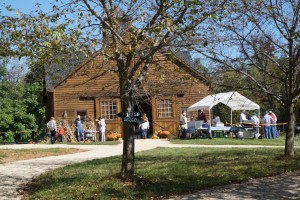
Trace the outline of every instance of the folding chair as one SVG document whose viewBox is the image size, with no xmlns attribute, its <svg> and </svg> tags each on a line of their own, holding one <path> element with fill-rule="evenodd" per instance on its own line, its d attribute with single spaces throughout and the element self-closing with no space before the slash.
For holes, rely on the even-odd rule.
<svg viewBox="0 0 300 200">
<path fill-rule="evenodd" d="M 195 121 L 195 134 L 197 138 L 198 136 L 199 138 L 200 134 L 202 134 L 202 130 L 200 129 L 202 129 L 202 125 L 204 121 L 202 120 L 198 121 Z"/>
<path fill-rule="evenodd" d="M 192 138 L 193 137 L 196 130 L 194 127 L 188 127 L 187 131 L 186 132 L 187 138 Z"/>
</svg>

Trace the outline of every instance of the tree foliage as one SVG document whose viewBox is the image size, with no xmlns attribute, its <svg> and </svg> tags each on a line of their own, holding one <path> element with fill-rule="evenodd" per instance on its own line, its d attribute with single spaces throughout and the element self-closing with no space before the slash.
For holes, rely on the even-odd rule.
<svg viewBox="0 0 300 200">
<path fill-rule="evenodd" d="M 201 45 L 194 46 L 198 53 L 206 56 L 211 59 L 218 70 L 235 72 L 239 74 L 241 81 L 250 83 L 239 85 L 249 87 L 249 85 L 257 91 L 264 92 L 267 96 L 269 102 L 272 106 L 272 98 L 276 100 L 284 110 L 284 118 L 288 124 L 286 142 L 285 155 L 290 156 L 294 155 L 293 143 L 294 139 L 295 105 L 300 95 L 300 69 L 299 65 L 300 57 L 299 41 L 300 25 L 299 21 L 300 13 L 300 1 L 292 1 L 282 0 L 275 1 L 271 0 L 261 0 L 259 1 L 232 1 L 224 11 L 227 17 L 211 20 L 210 34 L 206 34 L 206 41 L 211 41 Z"/>
<path fill-rule="evenodd" d="M 4 75 L 0 82 L 0 104 L 1 108 L 0 119 L 0 126 L 2 141 L 14 141 L 15 137 L 15 133 L 26 135 L 30 135 L 32 131 L 36 131 L 44 127 L 44 108 L 41 101 L 42 93 L 42 87 L 40 83 L 27 84 L 23 81 L 17 82 L 9 81 L 9 76 L 10 72 L 7 69 L 7 65 L 0 65 Z"/>
</svg>

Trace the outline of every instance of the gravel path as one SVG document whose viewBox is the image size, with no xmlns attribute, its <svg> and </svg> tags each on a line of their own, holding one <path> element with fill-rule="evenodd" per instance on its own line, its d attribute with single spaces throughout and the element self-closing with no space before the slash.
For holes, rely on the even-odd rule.
<svg viewBox="0 0 300 200">
<path fill-rule="evenodd" d="M 74 145 L 56 144 L 52 145 L 44 144 L 25 144 L 21 145 L 4 145 L 0 146 L 1 149 L 12 149 L 35 148 L 71 148 L 88 149 L 89 151 L 79 153 L 57 156 L 53 156 L 47 157 L 1 164 L 0 167 L 0 200 L 4 200 L 21 199 L 22 197 L 19 193 L 21 189 L 21 185 L 28 182 L 46 171 L 72 164 L 94 159 L 108 157 L 122 154 L 122 144 L 116 145 Z M 178 197 L 170 198 L 175 200 L 184 199 L 300 199 L 300 170 L 299 172 L 291 173 L 268 178 L 254 179 L 248 182 L 241 184 L 235 184 L 213 188 L 206 190 L 202 190 L 196 193 Z M 214 148 L 223 146 L 191 145 L 181 145 L 171 144 L 166 140 L 152 140 L 136 140 L 135 146 L 136 152 L 151 149 L 158 147 L 187 147 L 185 146 L 204 148 L 212 147 Z M 255 148 L 258 146 L 237 146 L 243 148 Z M 229 147 L 238 147 L 236 146 L 226 146 Z"/>
</svg>

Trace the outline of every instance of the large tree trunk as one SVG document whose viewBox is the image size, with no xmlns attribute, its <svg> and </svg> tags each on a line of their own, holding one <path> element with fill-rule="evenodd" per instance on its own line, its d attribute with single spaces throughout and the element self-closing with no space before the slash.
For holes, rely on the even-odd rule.
<svg viewBox="0 0 300 200">
<path fill-rule="evenodd" d="M 134 173 L 134 160 L 135 156 L 134 152 L 135 148 L 134 127 L 133 124 L 128 123 L 124 123 L 123 128 L 123 153 L 122 160 L 121 177 L 125 179 L 129 179 L 133 177 Z"/>
<path fill-rule="evenodd" d="M 287 123 L 287 131 L 286 135 L 285 150 L 285 156 L 290 157 L 294 157 L 294 138 L 295 120 L 294 103 L 290 103 L 286 105 L 286 110 L 285 108 Z"/>
<path fill-rule="evenodd" d="M 121 172 L 120 174 L 123 179 L 129 179 L 133 177 L 134 173 L 134 163 L 135 153 L 134 155 L 135 147 L 135 128 L 133 123 L 123 122 L 123 128 L 122 126 L 123 134 L 123 150 L 122 163 Z M 127 69 L 123 63 L 119 63 L 118 68 L 119 66 L 119 73 L 123 75 L 119 75 L 120 83 L 119 81 L 120 87 L 120 95 L 122 112 L 124 113 L 129 112 L 134 112 L 134 91 L 132 90 L 132 86 L 128 78 L 128 66 Z"/>
</svg>

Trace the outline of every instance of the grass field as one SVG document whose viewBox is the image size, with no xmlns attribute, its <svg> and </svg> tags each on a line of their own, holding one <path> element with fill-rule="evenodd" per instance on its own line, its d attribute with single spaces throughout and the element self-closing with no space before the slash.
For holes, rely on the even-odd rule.
<svg viewBox="0 0 300 200">
<path fill-rule="evenodd" d="M 244 181 L 254 178 L 274 175 L 300 169 L 300 160 L 298 156 L 298 148 L 296 148 L 296 157 L 293 159 L 287 159 L 283 157 L 283 147 L 273 148 L 194 148 L 191 147 L 187 148 L 159 148 L 152 150 L 137 153 L 135 161 L 135 179 L 131 182 L 124 182 L 117 178 L 121 163 L 121 156 L 99 159 L 58 169 L 45 174 L 33 181 L 27 191 L 28 196 L 24 199 L 159 199 L 172 196 L 187 194 L 197 190 L 214 186 Z M 201 142 L 211 142 L 208 140 L 201 140 Z M 183 142 L 189 142 L 193 140 L 180 141 Z M 219 142 L 224 143 L 222 138 Z"/>
</svg>

